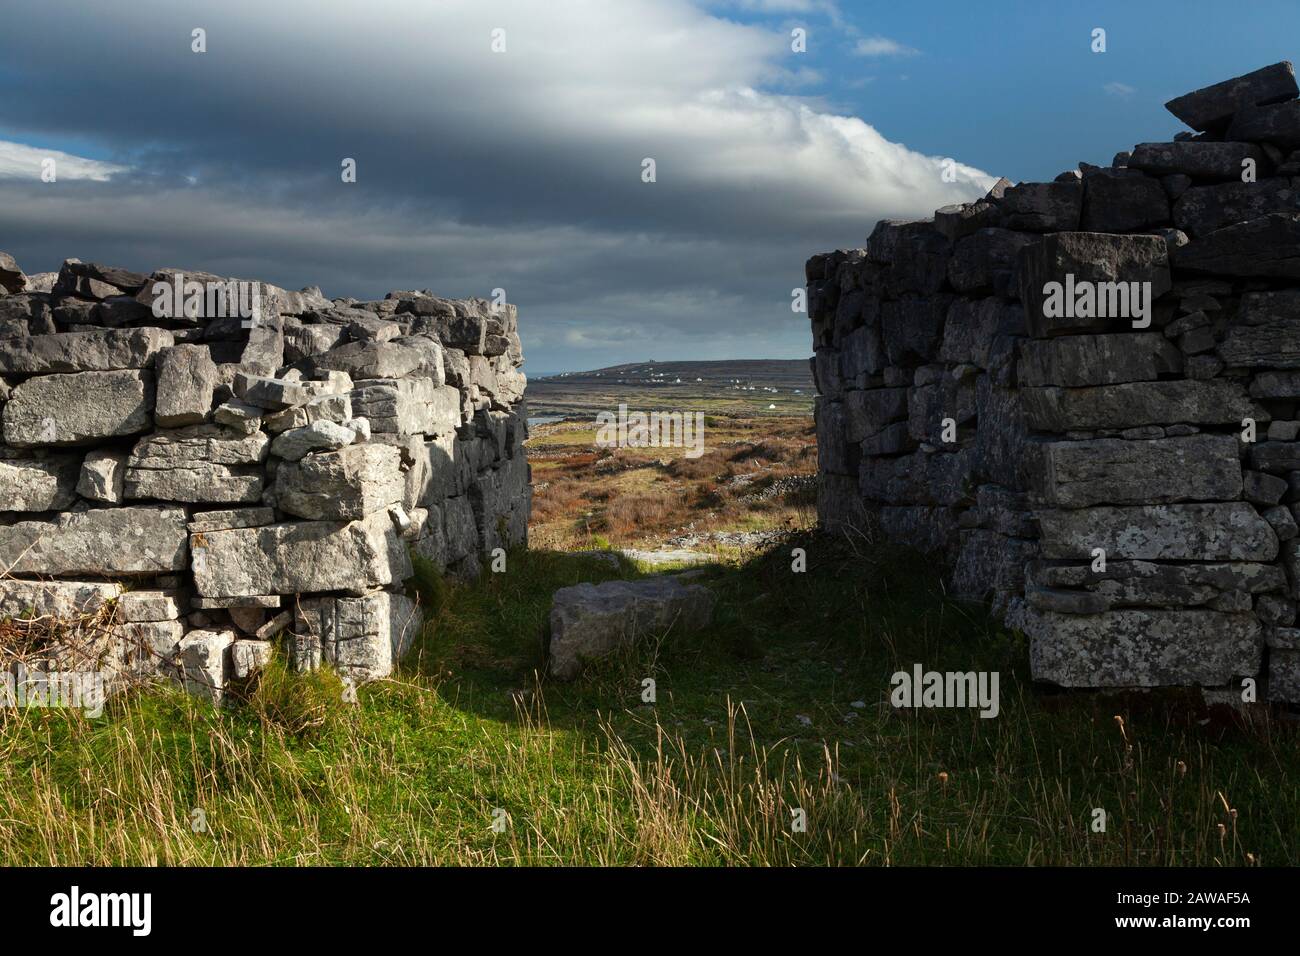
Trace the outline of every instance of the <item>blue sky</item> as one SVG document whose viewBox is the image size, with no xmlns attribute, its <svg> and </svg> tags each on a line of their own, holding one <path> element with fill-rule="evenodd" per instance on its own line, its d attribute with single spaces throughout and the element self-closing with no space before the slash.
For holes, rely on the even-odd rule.
<svg viewBox="0 0 1300 956">
<path fill-rule="evenodd" d="M 0 246 L 29 271 L 54 270 L 66 255 L 142 270 L 173 265 L 365 298 L 396 288 L 427 288 L 447 296 L 488 296 L 499 286 L 518 307 L 530 374 L 647 359 L 802 357 L 811 347 L 806 320 L 788 309 L 808 255 L 861 245 L 878 217 L 927 215 L 937 206 L 978 196 L 992 179 L 1046 180 L 1081 161 L 1101 163 L 1137 142 L 1170 138 L 1180 127 L 1161 105 L 1174 95 L 1290 57 L 1300 45 L 1300 4 L 1179 2 L 833 3 L 828 0 L 373 0 L 362 7 L 305 0 L 93 3 L 82 0 L 7 0 L 0 59 Z M 66 154 L 58 184 L 39 182 L 39 160 L 53 149 Z M 358 159 L 358 182 L 344 187 L 337 174 L 341 157 Z M 940 161 L 950 156 L 962 164 L 958 183 L 940 182 Z M 493 54 L 487 36 L 497 26 L 507 29 L 507 51 Z M 808 52 L 790 51 L 790 29 L 807 29 Z M 190 30 L 207 29 L 207 53 L 190 51 Z M 640 181 L 644 157 L 657 160 L 657 182 Z M 1105 54 L 1089 49 L 1095 27 L 1107 30 Z"/>
<path fill-rule="evenodd" d="M 856 2 L 837 6 L 850 30 L 813 15 L 765 15 L 741 11 L 775 30 L 806 22 L 811 30 L 806 62 L 823 76 L 823 83 L 801 87 L 806 95 L 824 95 L 835 108 L 863 118 L 887 137 L 923 153 L 956 155 L 969 164 L 1016 181 L 1048 179 L 1080 162 L 1108 163 L 1115 153 L 1141 141 L 1168 139 L 1184 128 L 1162 105 L 1182 93 L 1300 54 L 1300 2 L 1221 3 L 1204 0 L 1090 0 L 1080 3 L 1027 0 L 976 5 L 939 0 L 925 3 Z M 854 29 L 865 37 L 884 37 L 910 52 L 855 57 Z M 1092 29 L 1107 30 L 1107 51 L 1102 55 L 1091 51 Z"/>
</svg>

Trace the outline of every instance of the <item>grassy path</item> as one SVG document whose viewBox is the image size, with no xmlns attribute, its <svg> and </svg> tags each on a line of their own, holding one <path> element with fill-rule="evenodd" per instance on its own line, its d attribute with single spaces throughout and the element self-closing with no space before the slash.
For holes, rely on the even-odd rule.
<svg viewBox="0 0 1300 956">
<path fill-rule="evenodd" d="M 465 588 L 420 576 L 431 625 L 398 678 L 360 689 L 358 705 L 343 705 L 338 682 L 327 672 L 304 677 L 271 670 L 245 700 L 217 713 L 173 690 L 139 693 L 114 701 L 102 720 L 40 709 L 0 713 L 0 862 L 7 864 L 1156 864 L 1295 864 L 1300 856 L 1300 758 L 1293 724 L 1212 713 L 1180 695 L 1052 695 L 1028 686 L 1024 645 L 970 608 L 946 601 L 923 559 L 882 551 L 869 560 L 827 540 L 808 536 L 808 572 L 792 573 L 788 547 L 704 579 L 721 594 L 716 622 L 704 636 L 668 638 L 605 664 L 570 686 L 535 681 L 550 594 L 564 584 L 638 573 L 590 559 L 540 552 L 511 554 L 507 571 Z M 915 663 L 937 670 L 994 670 L 1000 673 L 1001 713 L 988 720 L 969 710 L 898 711 L 888 705 L 890 675 Z M 1094 809 L 1106 811 L 1106 832 L 1093 832 Z M 655 703 L 642 702 L 646 677 L 655 680 Z M 791 825 L 802 809 L 806 829 Z"/>
</svg>

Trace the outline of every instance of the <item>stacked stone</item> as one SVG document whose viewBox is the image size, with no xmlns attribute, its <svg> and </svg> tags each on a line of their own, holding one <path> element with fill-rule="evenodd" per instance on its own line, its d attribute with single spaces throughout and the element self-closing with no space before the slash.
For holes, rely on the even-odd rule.
<svg viewBox="0 0 1300 956">
<path fill-rule="evenodd" d="M 843 531 L 874 522 L 889 536 L 943 556 L 958 596 L 991 600 L 995 613 L 1030 636 L 1033 676 L 1067 687 L 1189 686 L 1240 696 L 1244 678 L 1258 680 L 1273 701 L 1300 702 L 1300 528 L 1300 102 L 1291 63 L 1281 63 L 1180 97 L 1166 106 L 1195 131 L 1118 154 L 1110 166 L 1081 165 L 1048 183 L 998 184 L 979 202 L 942 208 L 928 221 L 880 221 L 862 249 L 813 256 L 806 266 L 815 355 L 822 525 Z M 1134 290 L 1151 298 L 1123 301 Z"/>
<path fill-rule="evenodd" d="M 167 270 L 145 275 L 69 259 L 58 273 L 26 277 L 11 257 L 0 256 L 0 621 L 62 623 L 43 663 L 54 669 L 101 668 L 117 682 L 168 674 L 216 701 L 228 683 L 261 668 L 280 639 L 299 670 L 328 662 L 356 682 L 385 677 L 419 632 L 417 608 L 402 590 L 412 571 L 411 551 L 452 575 L 476 576 L 482 556 L 526 541 L 530 496 L 521 348 L 515 307 L 437 298 L 428 292 L 392 292 L 383 300 L 328 299 L 316 288 L 293 293 L 270 285 Z M 260 300 L 260 309 L 245 315 L 236 307 Z M 163 295 L 182 308 L 155 307 Z"/>
</svg>

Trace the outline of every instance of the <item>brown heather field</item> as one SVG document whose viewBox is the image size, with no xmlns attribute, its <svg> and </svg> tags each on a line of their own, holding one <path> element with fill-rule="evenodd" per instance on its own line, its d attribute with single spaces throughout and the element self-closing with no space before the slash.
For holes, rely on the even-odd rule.
<svg viewBox="0 0 1300 956">
<path fill-rule="evenodd" d="M 705 420 L 703 455 L 691 459 L 682 448 L 598 448 L 593 416 L 534 426 L 527 447 L 535 487 L 529 545 L 535 548 L 566 551 L 608 547 L 646 549 L 683 547 L 726 554 L 759 538 L 751 533 L 801 531 L 815 526 L 816 443 L 811 416 L 752 417 L 709 415 Z"/>
</svg>

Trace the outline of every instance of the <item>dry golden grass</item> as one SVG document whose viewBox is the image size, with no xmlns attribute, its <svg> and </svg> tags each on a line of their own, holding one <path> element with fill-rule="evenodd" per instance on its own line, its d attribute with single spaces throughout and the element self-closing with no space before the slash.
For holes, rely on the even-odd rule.
<svg viewBox="0 0 1300 956">
<path fill-rule="evenodd" d="M 607 449 L 594 447 L 595 432 L 584 422 L 540 426 L 528 446 L 534 481 L 533 516 L 529 537 L 535 547 L 569 550 L 605 545 L 616 547 L 654 547 L 679 534 L 804 529 L 815 523 L 816 444 L 812 421 L 807 418 L 716 418 L 706 428 L 705 452 L 697 458 L 687 457 L 680 448 Z"/>
</svg>

